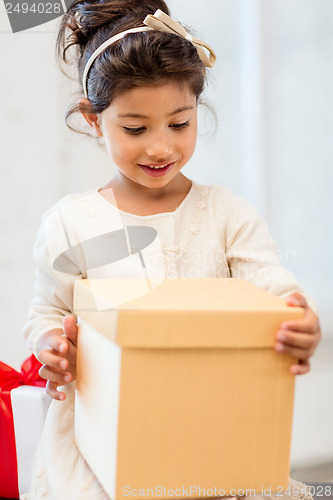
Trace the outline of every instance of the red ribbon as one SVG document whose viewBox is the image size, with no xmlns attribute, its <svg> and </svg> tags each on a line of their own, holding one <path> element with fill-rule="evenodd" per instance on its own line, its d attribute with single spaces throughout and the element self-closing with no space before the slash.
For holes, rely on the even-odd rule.
<svg viewBox="0 0 333 500">
<path fill-rule="evenodd" d="M 0 362 L 0 497 L 19 499 L 17 466 L 16 447 L 13 418 L 10 391 L 22 385 L 45 387 L 46 381 L 39 376 L 39 370 L 42 364 L 32 355 L 24 361 L 21 367 L 21 372 L 18 372 L 4 363 Z"/>
</svg>

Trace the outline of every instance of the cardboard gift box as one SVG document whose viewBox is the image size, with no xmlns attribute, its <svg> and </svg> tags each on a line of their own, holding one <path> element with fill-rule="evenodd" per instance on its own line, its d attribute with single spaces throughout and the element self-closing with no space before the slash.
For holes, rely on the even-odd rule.
<svg viewBox="0 0 333 500">
<path fill-rule="evenodd" d="M 283 320 L 303 318 L 304 309 L 287 306 L 283 300 L 239 279 L 167 279 L 155 287 L 143 280 L 76 280 L 74 295 L 74 307 L 79 319 L 75 428 L 76 443 L 110 498 L 175 498 L 221 496 L 261 493 L 263 489 L 270 488 L 272 492 L 288 486 L 294 385 L 294 377 L 288 368 L 295 360 L 274 350 L 275 335 Z"/>
</svg>

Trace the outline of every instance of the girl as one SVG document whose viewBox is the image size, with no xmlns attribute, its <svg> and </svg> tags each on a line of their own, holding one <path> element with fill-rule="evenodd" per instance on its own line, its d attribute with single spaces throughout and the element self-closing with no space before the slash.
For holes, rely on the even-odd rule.
<svg viewBox="0 0 333 500">
<path fill-rule="evenodd" d="M 184 176 L 181 171 L 194 152 L 197 135 L 197 107 L 205 83 L 206 67 L 212 67 L 216 58 L 213 50 L 203 42 L 192 38 L 179 23 L 170 18 L 168 9 L 163 0 L 101 0 L 97 2 L 76 0 L 63 17 L 57 39 L 58 54 L 67 63 L 67 49 L 72 46 L 77 49 L 74 61 L 77 67 L 83 97 L 67 112 L 67 119 L 75 112 L 81 112 L 96 137 L 103 137 L 109 154 L 117 168 L 117 173 L 105 187 L 66 197 L 44 215 L 34 250 L 38 268 L 35 295 L 24 332 L 28 344 L 43 364 L 39 374 L 47 380 L 47 391 L 53 398 L 33 465 L 33 478 L 29 499 L 71 500 L 84 499 L 108 499 L 106 494 L 73 442 L 73 428 L 77 329 L 73 309 L 73 287 L 75 279 L 89 277 L 137 277 L 137 269 L 120 260 L 85 266 L 89 259 L 67 259 L 63 249 L 110 232 L 124 226 L 148 226 L 157 231 L 166 278 L 192 278 L 235 277 L 244 279 L 286 300 L 289 305 L 302 306 L 306 312 L 303 320 L 284 322 L 277 333 L 275 348 L 278 352 L 296 357 L 299 362 L 290 368 L 293 374 L 303 374 L 309 371 L 309 359 L 313 354 L 321 336 L 319 322 L 312 303 L 289 272 L 280 265 L 274 243 L 263 220 L 246 201 L 236 196 L 228 189 L 217 186 L 202 186 Z"/>
</svg>

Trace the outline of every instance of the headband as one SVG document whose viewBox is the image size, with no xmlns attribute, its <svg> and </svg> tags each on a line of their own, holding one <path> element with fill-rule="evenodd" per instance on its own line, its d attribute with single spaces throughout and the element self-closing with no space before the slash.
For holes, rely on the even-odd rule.
<svg viewBox="0 0 333 500">
<path fill-rule="evenodd" d="M 87 91 L 87 78 L 89 70 L 97 57 L 109 46 L 117 41 L 121 40 L 127 34 L 153 30 L 176 34 L 190 41 L 195 47 L 201 60 L 205 66 L 210 68 L 214 66 L 216 59 L 215 53 L 209 45 L 202 41 L 191 36 L 181 24 L 176 21 L 159 9 L 152 15 L 147 15 L 143 22 L 146 26 L 130 29 L 122 32 L 108 39 L 94 51 L 87 63 L 84 70 L 82 81 L 85 97 L 88 98 Z M 209 57 L 206 53 L 204 49 L 208 49 Z"/>
</svg>

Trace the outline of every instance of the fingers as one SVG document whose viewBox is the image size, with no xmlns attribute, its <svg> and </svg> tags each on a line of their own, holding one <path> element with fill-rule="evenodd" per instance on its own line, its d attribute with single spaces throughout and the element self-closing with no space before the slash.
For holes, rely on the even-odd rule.
<svg viewBox="0 0 333 500">
<path fill-rule="evenodd" d="M 40 368 L 39 373 L 41 377 L 57 384 L 58 385 L 65 385 L 71 382 L 72 381 L 72 377 L 71 373 L 67 372 L 61 372 L 57 371 L 50 367 L 46 365 L 44 365 Z"/>
<path fill-rule="evenodd" d="M 316 333 L 320 328 L 319 319 L 312 310 L 308 308 L 305 313 L 304 318 L 300 320 L 292 321 L 289 320 L 282 323 L 279 327 L 283 330 L 291 330 L 297 332 L 302 332 L 310 334 Z"/>
<path fill-rule="evenodd" d="M 321 332 L 318 318 L 311 309 L 307 309 L 306 319 L 293 322 L 289 321 L 282 324 L 276 336 L 277 343 L 275 345 L 275 350 L 278 352 L 282 352 L 303 359 L 311 357 L 313 355 L 321 337 Z M 288 327 L 288 329 L 283 329 L 283 326 Z"/>
<path fill-rule="evenodd" d="M 48 346 L 58 353 L 62 353 L 64 354 L 67 352 L 68 348 L 68 343 L 66 339 L 61 335 L 57 334 L 55 334 L 48 337 Z M 40 358 L 40 353 L 39 356 Z"/>
<path fill-rule="evenodd" d="M 292 294 L 291 294 L 285 299 L 287 304 L 292 306 L 307 307 L 308 307 L 307 301 L 306 300 L 304 296 L 297 292 L 296 292 Z"/>
<path fill-rule="evenodd" d="M 43 365 L 39 371 L 40 376 L 47 380 L 46 389 L 47 393 L 53 398 L 59 400 L 64 400 L 67 395 L 58 391 L 56 387 L 65 385 L 75 380 L 76 356 L 77 332 L 77 326 L 74 316 L 69 315 L 64 318 L 64 329 L 56 329 L 49 331 L 46 335 L 42 337 L 38 346 L 38 359 Z"/>
<path fill-rule="evenodd" d="M 67 315 L 64 319 L 63 323 L 65 336 L 76 346 L 77 344 L 77 338 L 78 330 L 76 322 L 74 316 L 70 315 Z"/>
<path fill-rule="evenodd" d="M 281 324 L 276 336 L 276 342 L 274 346 L 275 352 L 286 354 L 298 359 L 298 364 L 293 364 L 290 368 L 290 372 L 295 375 L 300 375 L 310 372 L 310 366 L 309 358 L 313 355 L 321 337 L 321 330 L 318 316 L 314 312 L 308 305 L 306 299 L 299 293 L 293 293 L 286 298 L 286 304 L 292 306 L 296 306 L 304 308 L 304 318 L 295 321 L 289 320 L 285 321 Z"/>
<path fill-rule="evenodd" d="M 289 331 L 285 330 L 279 330 L 276 336 L 277 343 L 287 347 L 311 350 L 314 347 L 313 336 L 306 333 L 302 333 Z M 282 352 L 282 349 L 277 348 L 278 351 Z"/>
<path fill-rule="evenodd" d="M 293 364 L 290 368 L 290 372 L 295 375 L 300 375 L 310 372 L 310 366 L 309 358 L 313 355 L 321 337 L 321 331 L 318 317 L 308 305 L 305 298 L 300 293 L 296 293 L 289 296 L 286 300 L 287 305 L 303 307 L 305 311 L 304 316 L 301 320 L 292 321 L 290 320 L 285 321 L 281 324 L 276 336 L 277 341 L 274 346 L 275 350 L 280 353 L 286 354 L 298 359 L 298 364 Z"/>
<path fill-rule="evenodd" d="M 39 354 L 39 358 L 40 362 L 44 365 L 47 365 L 52 368 L 59 371 L 64 370 L 69 367 L 68 366 L 68 360 L 53 351 L 49 350 L 44 350 L 46 351 L 41 351 Z"/>
<path fill-rule="evenodd" d="M 288 346 L 284 344 L 277 343 L 274 347 L 277 352 L 292 356 L 293 357 L 297 358 L 300 360 L 305 360 L 312 356 L 314 349 L 308 350 L 310 349 L 303 349 L 295 347 Z"/>
<path fill-rule="evenodd" d="M 308 305 L 305 298 L 299 293 L 294 293 L 287 297 L 286 300 L 287 305 L 303 307 L 305 309 L 305 313 L 303 319 L 294 321 L 291 320 L 285 321 L 279 326 L 282 329 L 297 331 L 301 332 L 314 333 L 320 329 L 319 318 Z"/>
<path fill-rule="evenodd" d="M 66 394 L 57 390 L 58 384 L 49 380 L 48 381 L 46 385 L 46 391 L 53 399 L 58 400 L 65 400 L 66 398 Z"/>
<path fill-rule="evenodd" d="M 40 361 L 44 363 L 42 367 L 39 370 L 39 375 L 43 378 L 47 380 L 46 389 L 47 393 L 53 398 L 59 400 L 64 400 L 66 397 L 64 393 L 60 393 L 57 389 L 58 386 L 62 386 L 68 384 L 74 380 L 75 376 L 73 375 L 67 359 L 59 356 L 59 354 L 55 354 L 49 350 L 41 352 L 39 356 Z"/>
<path fill-rule="evenodd" d="M 307 360 L 300 360 L 298 364 L 295 364 L 290 367 L 290 372 L 295 375 L 302 375 L 308 373 L 310 370 L 310 362 L 307 358 Z"/>
<path fill-rule="evenodd" d="M 47 337 L 47 346 L 52 349 L 45 349 L 39 352 L 38 360 L 43 364 L 39 371 L 39 375 L 43 378 L 47 380 L 46 391 L 53 399 L 59 400 L 63 400 L 67 397 L 65 394 L 58 391 L 56 387 L 65 385 L 71 382 L 73 378 L 70 372 L 66 372 L 69 368 L 69 364 L 66 358 L 66 351 L 68 351 L 68 340 L 61 337 L 60 333 L 56 333 Z"/>
<path fill-rule="evenodd" d="M 275 343 L 274 348 L 278 353 L 283 353 L 297 358 L 301 360 L 305 360 L 311 357 L 314 353 L 317 345 L 319 341 L 319 337 L 315 335 L 309 335 L 308 333 L 290 332 L 291 331 L 279 330 L 276 337 L 277 342 Z"/>
</svg>

